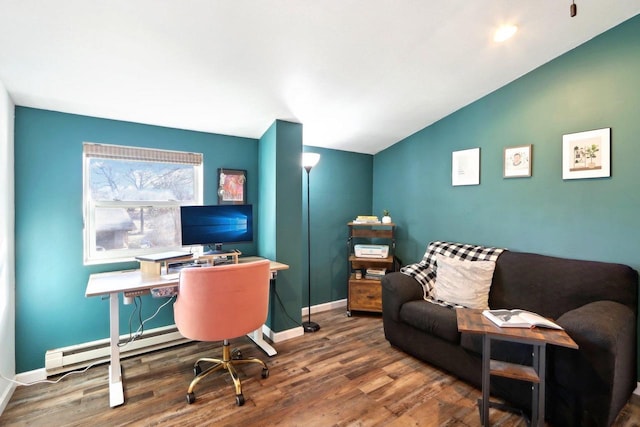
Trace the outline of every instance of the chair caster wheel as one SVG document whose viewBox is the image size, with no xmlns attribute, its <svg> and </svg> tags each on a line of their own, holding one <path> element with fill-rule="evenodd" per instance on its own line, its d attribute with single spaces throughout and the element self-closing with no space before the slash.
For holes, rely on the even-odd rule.
<svg viewBox="0 0 640 427">
<path fill-rule="evenodd" d="M 265 379 L 269 377 L 269 372 L 268 368 L 263 368 L 262 371 L 261 376 L 264 380 Z"/>
<path fill-rule="evenodd" d="M 232 359 L 237 360 L 242 359 L 242 353 L 240 349 L 234 349 L 232 352 L 231 357 Z"/>
<path fill-rule="evenodd" d="M 196 399 L 195 396 L 196 395 L 192 392 L 190 393 L 188 393 L 186 397 L 187 403 L 190 404 L 194 403 Z"/>
<path fill-rule="evenodd" d="M 245 402 L 244 396 L 242 394 L 238 394 L 237 396 L 236 394 L 236 402 L 237 406 L 243 406 Z"/>
<path fill-rule="evenodd" d="M 196 365 L 195 365 L 193 370 L 194 374 L 194 376 L 198 376 L 202 371 L 202 370 L 199 364 L 198 364 Z"/>
</svg>

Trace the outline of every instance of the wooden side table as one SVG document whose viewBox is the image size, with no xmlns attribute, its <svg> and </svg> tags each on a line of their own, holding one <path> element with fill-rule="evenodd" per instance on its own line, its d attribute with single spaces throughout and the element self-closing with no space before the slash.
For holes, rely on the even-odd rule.
<svg viewBox="0 0 640 427">
<path fill-rule="evenodd" d="M 382 312 L 382 291 L 380 278 L 369 278 L 363 272 L 361 276 L 356 276 L 356 270 L 365 270 L 369 268 L 382 268 L 389 272 L 394 271 L 395 236 L 395 223 L 362 223 L 348 222 L 349 232 L 347 243 L 349 253 L 348 264 L 348 272 L 347 315 L 351 316 L 352 311 Z M 383 258 L 356 257 L 355 252 L 355 243 L 384 242 L 390 246 L 388 256 Z"/>
<path fill-rule="evenodd" d="M 490 375 L 498 376 L 531 382 L 533 384 L 531 426 L 544 426 L 545 408 L 546 343 L 575 349 L 579 347 L 564 330 L 559 330 L 543 328 L 501 328 L 482 315 L 482 310 L 470 309 L 456 309 L 458 328 L 460 332 L 483 334 L 482 363 L 482 398 L 479 404 L 481 422 L 484 427 L 489 427 L 489 406 L 505 407 L 490 402 Z M 531 344 L 533 348 L 533 359 L 532 366 L 527 366 L 491 359 L 491 340 L 498 340 Z"/>
</svg>

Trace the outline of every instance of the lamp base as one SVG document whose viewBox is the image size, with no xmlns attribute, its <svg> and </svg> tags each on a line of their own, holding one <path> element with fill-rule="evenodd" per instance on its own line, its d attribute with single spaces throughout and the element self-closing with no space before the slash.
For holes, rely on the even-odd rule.
<svg viewBox="0 0 640 427">
<path fill-rule="evenodd" d="M 303 328 L 305 333 L 310 332 L 316 332 L 320 329 L 320 325 L 314 322 L 309 321 L 307 322 L 303 322 L 302 325 Z"/>
</svg>

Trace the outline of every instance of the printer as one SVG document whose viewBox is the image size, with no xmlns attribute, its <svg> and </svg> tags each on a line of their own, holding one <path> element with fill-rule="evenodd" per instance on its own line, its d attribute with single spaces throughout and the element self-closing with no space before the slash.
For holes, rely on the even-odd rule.
<svg viewBox="0 0 640 427">
<path fill-rule="evenodd" d="M 362 258 L 387 258 L 389 254 L 389 245 L 357 244 L 354 247 L 355 256 Z"/>
</svg>

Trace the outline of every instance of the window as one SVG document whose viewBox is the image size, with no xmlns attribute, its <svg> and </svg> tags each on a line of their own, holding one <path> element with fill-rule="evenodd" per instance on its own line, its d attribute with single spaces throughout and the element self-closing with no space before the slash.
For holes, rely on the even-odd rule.
<svg viewBox="0 0 640 427">
<path fill-rule="evenodd" d="M 83 147 L 84 255 L 84 264 L 92 264 L 130 260 L 137 255 L 181 248 L 180 223 L 180 205 L 202 205 L 202 154 L 89 143 L 85 143 Z"/>
</svg>

